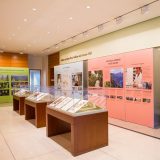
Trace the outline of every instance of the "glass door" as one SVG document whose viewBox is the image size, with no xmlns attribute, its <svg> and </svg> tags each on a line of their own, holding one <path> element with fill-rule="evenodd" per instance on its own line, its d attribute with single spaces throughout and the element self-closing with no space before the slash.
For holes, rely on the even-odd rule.
<svg viewBox="0 0 160 160">
<path fill-rule="evenodd" d="M 30 89 L 32 90 L 36 90 L 34 89 L 39 90 L 40 90 L 41 82 L 41 70 L 37 69 L 30 69 Z"/>
</svg>

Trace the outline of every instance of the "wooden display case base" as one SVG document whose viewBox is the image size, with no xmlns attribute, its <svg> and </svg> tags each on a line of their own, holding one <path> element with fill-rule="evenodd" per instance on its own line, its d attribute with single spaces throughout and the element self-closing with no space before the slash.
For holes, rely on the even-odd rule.
<svg viewBox="0 0 160 160">
<path fill-rule="evenodd" d="M 24 105 L 25 97 L 21 97 L 14 95 L 13 96 L 13 111 L 15 111 L 19 113 L 20 115 L 24 115 Z"/>
<path fill-rule="evenodd" d="M 47 132 L 47 136 L 52 138 L 52 139 L 60 144 L 65 148 L 71 152 L 73 156 L 76 156 L 92 150 L 94 150 L 108 145 L 108 112 L 106 111 L 97 112 L 89 114 L 75 116 L 66 112 L 61 111 L 53 109 L 48 108 L 46 109 L 47 119 L 47 124 L 46 122 L 47 128 L 46 127 Z M 67 133 L 68 137 L 64 137 L 66 132 Z M 63 145 L 65 139 L 67 144 Z M 59 137 L 62 136 L 61 138 Z"/>
<path fill-rule="evenodd" d="M 47 102 L 38 102 L 38 103 L 30 101 L 26 99 L 25 100 L 25 120 L 28 120 L 35 119 L 35 126 L 38 128 L 47 126 L 46 125 L 46 110 Z"/>
</svg>

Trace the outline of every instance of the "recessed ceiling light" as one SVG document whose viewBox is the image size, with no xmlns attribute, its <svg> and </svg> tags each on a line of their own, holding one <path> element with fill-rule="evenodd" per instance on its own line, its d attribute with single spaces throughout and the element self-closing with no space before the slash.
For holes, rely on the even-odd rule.
<svg viewBox="0 0 160 160">
<path fill-rule="evenodd" d="M 92 8 L 90 6 L 86 6 L 87 10 L 88 9 Z"/>
<path fill-rule="evenodd" d="M 4 51 L 0 49 L 0 53 L 3 53 Z"/>
<path fill-rule="evenodd" d="M 69 20 L 73 20 L 73 17 L 69 17 Z"/>
<path fill-rule="evenodd" d="M 38 10 L 36 8 L 32 8 L 33 12 L 34 11 Z"/>
<path fill-rule="evenodd" d="M 21 50 L 20 54 L 24 54 Z"/>
<path fill-rule="evenodd" d="M 27 22 L 28 21 L 27 18 L 24 18 L 24 22 Z"/>
<path fill-rule="evenodd" d="M 48 31 L 47 33 L 49 34 L 52 33 Z"/>
</svg>

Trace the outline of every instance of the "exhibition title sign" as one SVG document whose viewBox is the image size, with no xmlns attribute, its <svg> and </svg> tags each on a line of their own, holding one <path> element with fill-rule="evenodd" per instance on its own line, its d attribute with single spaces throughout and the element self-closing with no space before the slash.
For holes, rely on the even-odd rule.
<svg viewBox="0 0 160 160">
<path fill-rule="evenodd" d="M 61 59 L 61 62 L 63 62 L 71 60 L 77 60 L 82 57 L 85 57 L 93 55 L 92 54 L 92 52 L 87 52 L 89 53 L 80 54 L 68 57 L 64 58 Z"/>
</svg>

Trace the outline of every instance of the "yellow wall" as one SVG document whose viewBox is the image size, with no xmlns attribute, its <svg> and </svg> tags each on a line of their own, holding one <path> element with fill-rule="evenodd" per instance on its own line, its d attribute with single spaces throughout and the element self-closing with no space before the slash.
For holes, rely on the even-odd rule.
<svg viewBox="0 0 160 160">
<path fill-rule="evenodd" d="M 60 54 L 60 64 L 69 63 L 82 60 L 109 55 L 113 54 L 122 53 L 130 51 L 142 49 L 146 48 L 150 48 L 160 46 L 160 17 L 159 17 L 140 23 L 120 30 L 100 37 L 94 39 L 80 44 L 67 49 L 61 51 Z M 74 56 L 77 55 L 77 57 Z"/>
</svg>

